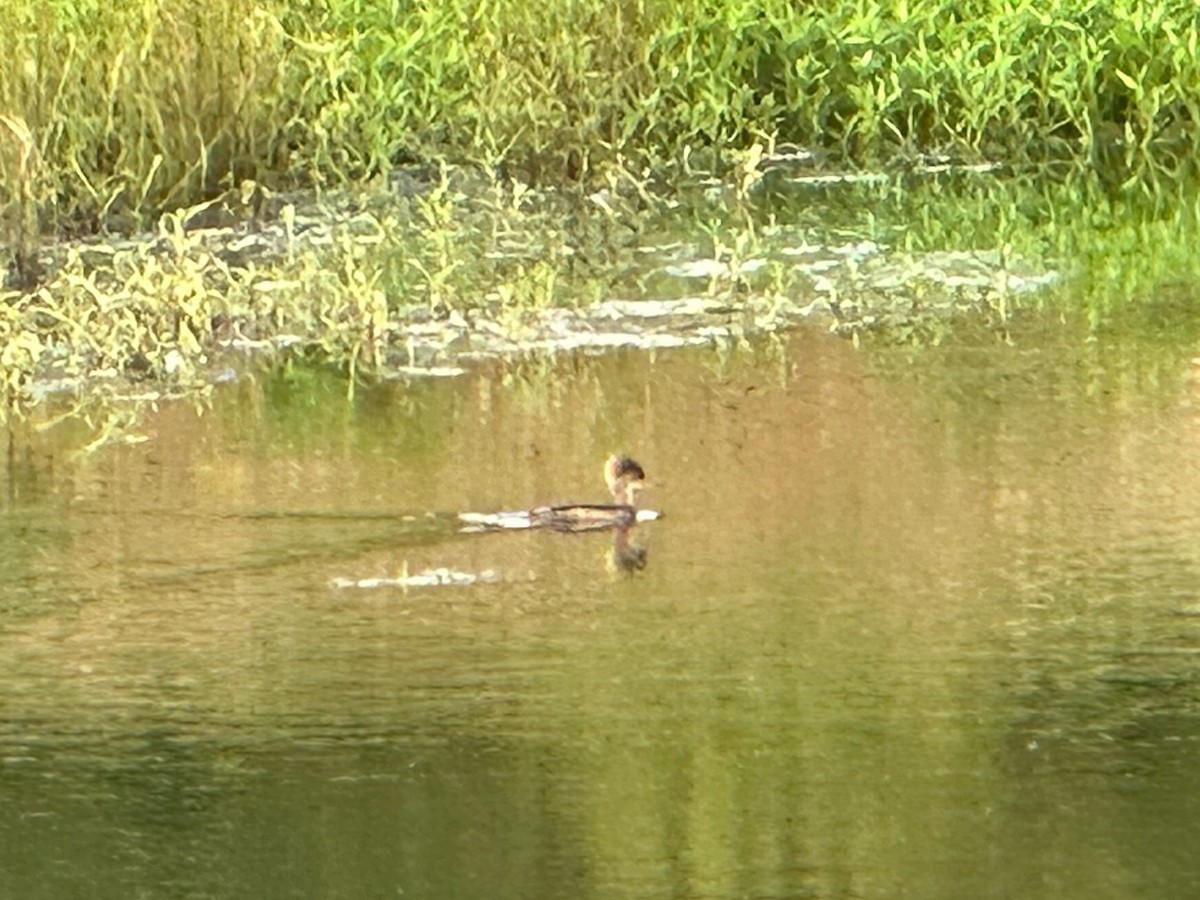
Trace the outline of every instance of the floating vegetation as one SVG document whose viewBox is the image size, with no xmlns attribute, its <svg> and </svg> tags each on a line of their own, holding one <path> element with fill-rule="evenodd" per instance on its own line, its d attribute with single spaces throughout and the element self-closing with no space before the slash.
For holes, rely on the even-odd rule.
<svg viewBox="0 0 1200 900">
<path fill-rule="evenodd" d="M 737 342 L 815 318 L 849 334 L 892 324 L 937 320 L 973 308 L 1006 315 L 1012 298 L 1050 283 L 1054 272 L 997 249 L 928 250 L 894 245 L 877 217 L 830 226 L 809 212 L 793 215 L 786 204 L 754 225 L 754 195 L 710 197 L 699 178 L 694 204 L 651 194 L 642 181 L 614 179 L 603 207 L 579 191 L 541 190 L 467 169 L 399 171 L 371 188 L 325 195 L 275 195 L 250 182 L 233 194 L 164 216 L 156 233 L 130 238 L 87 237 L 44 247 L 35 258 L 46 282 L 34 292 L 13 290 L 0 297 L 0 337 L 7 407 L 19 413 L 55 395 L 112 401 L 203 393 L 235 378 L 248 353 L 284 359 L 341 360 L 352 387 L 359 378 L 454 377 L 476 361 L 529 354 Z"/>
<path fill-rule="evenodd" d="M 735 189 L 712 196 L 708 175 L 655 195 L 631 180 L 614 179 L 603 207 L 579 192 L 532 188 L 470 170 L 406 170 L 368 189 L 323 196 L 272 195 L 254 184 L 224 199 L 163 217 L 157 232 L 137 238 L 83 238 L 43 248 L 37 258 L 47 282 L 35 292 L 9 291 L 0 303 L 1 360 L 8 411 L 21 414 L 57 396 L 92 414 L 112 440 L 137 436 L 120 424 L 138 417 L 104 412 L 112 406 L 150 404 L 169 397 L 202 397 L 247 367 L 247 354 L 273 360 L 342 360 L 350 391 L 361 378 L 453 377 L 480 360 L 540 353 L 741 343 L 810 320 L 855 337 L 871 331 L 905 341 L 932 341 L 957 315 L 982 313 L 1001 325 L 1015 306 L 1055 279 L 1053 260 L 1077 258 L 1089 235 L 1072 229 L 1105 205 L 1101 197 L 1071 216 L 1071 184 L 974 175 L 970 182 L 947 183 L 942 176 L 786 188 L 791 172 L 769 174 L 739 198 Z M 1101 231 L 1109 242 L 1161 238 L 1156 257 L 1187 265 L 1188 207 L 1179 207 L 1151 231 Z M 1151 283 L 1162 275 L 1140 264 L 1136 270 Z M 1105 265 L 1130 265 L 1128 254 L 1103 260 Z M 816 205 L 802 192 L 822 191 Z"/>
</svg>

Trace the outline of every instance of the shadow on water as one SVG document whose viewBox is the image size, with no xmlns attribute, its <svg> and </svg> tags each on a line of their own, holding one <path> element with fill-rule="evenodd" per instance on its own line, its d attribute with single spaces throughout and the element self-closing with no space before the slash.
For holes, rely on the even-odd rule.
<svg viewBox="0 0 1200 900">
<path fill-rule="evenodd" d="M 1180 897 L 1200 890 L 1192 860 L 1200 740 L 1199 457 L 1195 452 L 1200 391 L 1187 340 L 1085 334 L 1031 315 L 1014 319 L 1006 335 L 962 329 L 922 353 L 878 346 L 864 353 L 814 330 L 740 349 L 562 359 L 551 367 L 488 364 L 455 381 L 380 385 L 347 402 L 341 381 L 298 371 L 232 385 L 205 415 L 165 404 L 146 425 L 148 441 L 70 458 L 49 433 L 14 436 L 4 473 L 0 617 L 0 894 L 25 897 L 259 896 L 824 897 Z M 613 534 L 453 534 L 436 510 L 514 509 L 587 494 L 608 451 L 634 452 L 649 474 L 648 502 L 670 513 L 639 534 L 654 562 L 632 576 L 609 565 Z M 501 575 L 489 583 L 335 591 L 329 583 L 440 568 Z"/>
</svg>

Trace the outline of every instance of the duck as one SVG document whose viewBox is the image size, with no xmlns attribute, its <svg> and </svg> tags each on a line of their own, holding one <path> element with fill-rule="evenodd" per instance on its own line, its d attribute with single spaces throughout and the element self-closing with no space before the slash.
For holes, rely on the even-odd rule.
<svg viewBox="0 0 1200 900">
<path fill-rule="evenodd" d="M 539 528 L 571 533 L 616 529 L 628 529 L 637 524 L 662 518 L 660 511 L 639 509 L 637 505 L 637 494 L 644 488 L 646 476 L 643 467 L 630 457 L 610 453 L 603 465 L 603 479 L 613 499 L 613 503 L 575 503 L 541 506 L 519 511 L 494 513 L 460 513 L 458 517 L 465 531 L 476 531 L 502 529 L 532 529 Z"/>
</svg>

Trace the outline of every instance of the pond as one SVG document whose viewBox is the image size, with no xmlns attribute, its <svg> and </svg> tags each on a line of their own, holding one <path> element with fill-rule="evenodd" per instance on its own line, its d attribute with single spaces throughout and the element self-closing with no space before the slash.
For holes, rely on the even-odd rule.
<svg viewBox="0 0 1200 900">
<path fill-rule="evenodd" d="M 300 369 L 244 377 L 218 390 L 209 412 L 165 403 L 140 426 L 143 440 L 72 455 L 54 431 L 11 434 L 0 509 L 0 895 L 25 898 L 236 897 L 944 897 L 1177 898 L 1200 892 L 1194 853 L 1200 798 L 1200 369 L 1188 364 L 1190 339 L 1164 327 L 1113 338 L 1033 313 L 1014 317 L 1006 332 L 965 326 L 924 350 L 860 348 L 813 325 L 744 346 L 477 363 L 459 378 L 387 383 L 346 398 L 345 381 Z M 611 449 L 634 454 L 650 476 L 644 499 L 665 517 L 636 528 L 644 569 L 614 567 L 612 534 L 455 534 L 442 514 L 604 498 L 600 464 Z M 398 586 L 398 575 L 441 569 L 494 576 L 487 583 Z"/>
</svg>

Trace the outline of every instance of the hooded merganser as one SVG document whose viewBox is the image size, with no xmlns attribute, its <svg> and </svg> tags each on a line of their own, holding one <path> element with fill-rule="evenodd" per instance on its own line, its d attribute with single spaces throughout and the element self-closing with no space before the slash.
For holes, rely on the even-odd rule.
<svg viewBox="0 0 1200 900">
<path fill-rule="evenodd" d="M 639 510 L 636 505 L 637 493 L 644 487 L 645 473 L 642 467 L 631 458 L 612 454 L 604 463 L 604 480 L 615 502 L 611 504 L 568 504 L 536 507 L 526 511 L 496 513 L 492 514 L 464 513 L 458 517 L 471 530 L 547 528 L 565 532 L 577 532 L 629 528 L 638 523 L 658 519 L 662 514 L 654 510 Z"/>
</svg>

